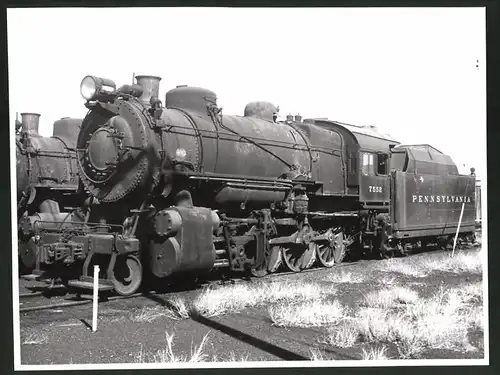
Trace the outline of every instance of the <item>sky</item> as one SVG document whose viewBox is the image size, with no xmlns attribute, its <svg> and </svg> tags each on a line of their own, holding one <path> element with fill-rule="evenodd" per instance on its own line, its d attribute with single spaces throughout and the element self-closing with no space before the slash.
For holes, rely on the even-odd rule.
<svg viewBox="0 0 500 375">
<path fill-rule="evenodd" d="M 224 114 L 242 115 L 246 103 L 256 100 L 270 101 L 280 107 L 280 115 L 299 114 L 305 117 L 322 117 L 357 125 L 373 125 L 405 144 L 427 143 L 452 157 L 463 173 L 469 173 L 469 167 L 474 166 L 479 177 L 486 175 L 486 69 L 485 8 L 316 8 L 287 9 L 257 8 L 38 8 L 34 9 L 8 9 L 8 44 L 10 123 L 14 123 L 16 112 L 40 112 L 40 134 L 51 135 L 54 121 L 66 116 L 83 118 L 87 112 L 79 90 L 81 79 L 89 74 L 111 79 L 119 86 L 132 82 L 132 73 L 161 76 L 160 95 L 163 102 L 165 93 L 178 85 L 199 86 L 215 91 Z"/>
</svg>

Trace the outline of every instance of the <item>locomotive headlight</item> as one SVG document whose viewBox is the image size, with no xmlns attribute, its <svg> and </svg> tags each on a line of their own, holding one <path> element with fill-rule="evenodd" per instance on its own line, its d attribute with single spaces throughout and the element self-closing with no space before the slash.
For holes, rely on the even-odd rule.
<svg viewBox="0 0 500 375">
<path fill-rule="evenodd" d="M 177 148 L 175 153 L 176 155 L 176 159 L 179 161 L 184 161 L 186 157 L 187 154 L 185 149 L 181 148 Z"/>
<path fill-rule="evenodd" d="M 80 91 L 83 98 L 88 101 L 95 100 L 101 93 L 112 92 L 116 90 L 116 84 L 111 80 L 93 76 L 86 76 L 82 81 L 80 87 Z"/>
</svg>

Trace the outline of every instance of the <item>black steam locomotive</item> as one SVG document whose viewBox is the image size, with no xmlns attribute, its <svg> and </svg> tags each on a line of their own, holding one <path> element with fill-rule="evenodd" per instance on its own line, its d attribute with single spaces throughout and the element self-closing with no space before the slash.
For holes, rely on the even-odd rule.
<svg viewBox="0 0 500 375">
<path fill-rule="evenodd" d="M 77 136 L 82 120 L 67 117 L 56 121 L 53 126 L 53 135 L 45 138 L 38 133 L 40 113 L 21 113 L 21 121 L 16 120 L 16 129 L 17 213 L 19 221 L 31 216 L 31 220 L 41 220 L 47 222 L 59 223 L 71 217 L 75 207 L 81 206 L 78 196 L 83 197 L 83 191 L 80 186 L 77 171 L 76 153 L 75 149 Z M 29 269 L 35 266 L 37 247 L 35 243 L 35 237 L 31 235 L 25 236 L 23 231 L 19 230 L 20 238 L 18 252 L 22 268 Z"/>
<path fill-rule="evenodd" d="M 292 272 L 299 272 L 315 265 L 330 267 L 342 261 L 346 255 L 404 253 L 408 245 L 418 241 L 447 243 L 455 233 L 463 206 L 460 237 L 473 236 L 475 178 L 459 174 L 451 158 L 428 145 L 402 145 L 388 138 L 367 134 L 341 123 L 324 119 L 307 119 L 288 117 L 286 121 L 277 121 L 277 108 L 268 102 L 252 102 L 247 105 L 242 116 L 223 115 L 214 92 L 202 88 L 179 86 L 167 92 L 164 107 L 159 98 L 159 77 L 136 76 L 137 83 L 117 88 L 112 80 L 89 76 L 82 80 L 81 91 L 89 110 L 82 122 L 75 148 L 79 177 L 88 197 L 80 208 L 84 218 L 25 216 L 22 221 L 22 238 L 36 247 L 38 262 L 34 274 L 61 278 L 73 288 L 92 288 L 90 266 L 99 263 L 101 271 L 99 283 L 101 290 L 113 290 L 123 295 L 134 294 L 146 276 L 159 281 L 177 276 L 196 276 L 214 269 L 249 272 L 258 277 L 274 272 L 282 265 Z"/>
</svg>

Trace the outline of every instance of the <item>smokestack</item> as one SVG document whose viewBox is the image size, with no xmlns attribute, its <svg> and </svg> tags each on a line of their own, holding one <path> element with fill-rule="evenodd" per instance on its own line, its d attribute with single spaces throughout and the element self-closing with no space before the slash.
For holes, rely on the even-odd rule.
<svg viewBox="0 0 500 375">
<path fill-rule="evenodd" d="M 22 131 L 26 132 L 33 135 L 38 135 L 39 125 L 39 119 L 41 115 L 37 113 L 21 113 L 22 121 L 21 119 L 22 127 Z"/>
<path fill-rule="evenodd" d="M 159 99 L 159 84 L 162 77 L 144 75 L 140 75 L 135 77 L 138 85 L 142 87 L 143 91 L 142 95 L 138 99 L 143 102 L 143 103 L 149 105 L 151 97 L 154 96 Z"/>
<path fill-rule="evenodd" d="M 297 114 L 295 117 L 295 122 L 301 122 L 302 120 L 302 116 L 301 116 Z"/>
</svg>

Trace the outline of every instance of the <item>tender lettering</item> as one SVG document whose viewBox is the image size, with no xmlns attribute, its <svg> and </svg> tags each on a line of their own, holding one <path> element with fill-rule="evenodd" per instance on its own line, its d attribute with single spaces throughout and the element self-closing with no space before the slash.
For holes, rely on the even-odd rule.
<svg viewBox="0 0 500 375">
<path fill-rule="evenodd" d="M 417 203 L 415 202 L 422 203 L 470 203 L 474 200 L 469 196 L 450 196 L 436 195 L 438 196 L 430 195 L 420 195 L 412 194 L 412 203 Z"/>
</svg>

